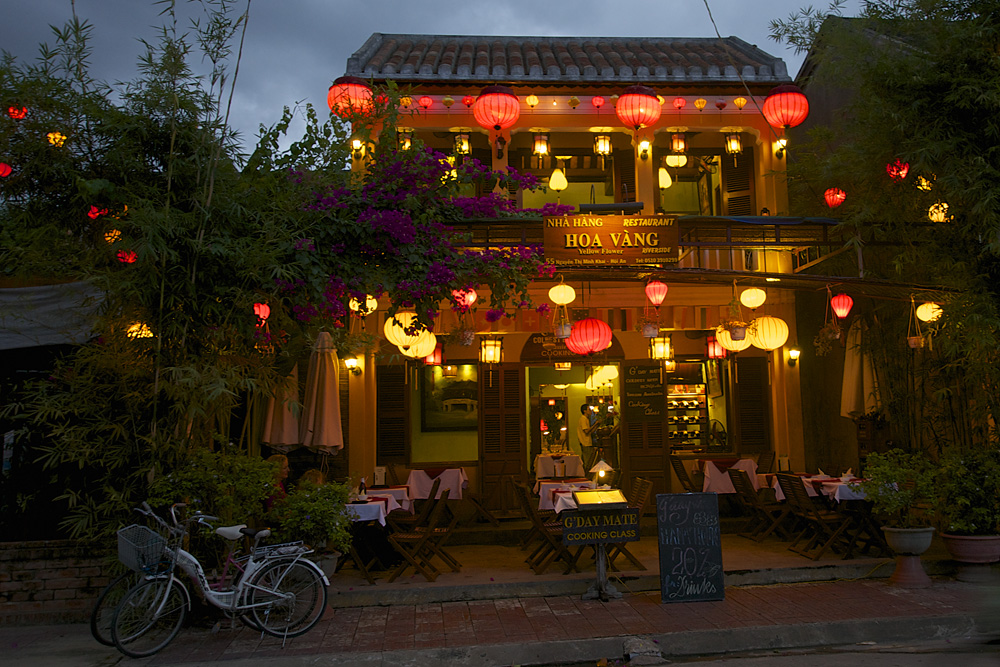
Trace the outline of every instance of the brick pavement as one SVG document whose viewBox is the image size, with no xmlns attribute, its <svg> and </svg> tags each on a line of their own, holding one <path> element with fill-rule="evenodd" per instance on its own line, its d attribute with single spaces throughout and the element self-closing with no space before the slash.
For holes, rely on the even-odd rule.
<svg viewBox="0 0 1000 667">
<path fill-rule="evenodd" d="M 842 621 L 873 621 L 860 625 L 876 627 L 875 619 L 898 619 L 972 618 L 981 612 L 988 589 L 941 580 L 929 589 L 910 590 L 891 587 L 880 581 L 867 580 L 727 588 L 725 601 L 662 604 L 658 593 L 626 594 L 620 601 L 584 601 L 578 596 L 506 599 L 409 605 L 330 609 L 316 629 L 281 648 L 279 639 L 263 638 L 246 628 L 224 629 L 214 633 L 204 630 L 185 630 L 183 635 L 149 663 L 163 665 L 222 660 L 337 654 L 349 654 L 523 644 L 637 635 L 658 636 L 697 632 L 721 632 L 715 644 L 720 652 L 744 648 L 726 645 L 723 633 L 743 629 L 762 636 L 777 632 L 776 626 L 815 629 Z"/>
</svg>

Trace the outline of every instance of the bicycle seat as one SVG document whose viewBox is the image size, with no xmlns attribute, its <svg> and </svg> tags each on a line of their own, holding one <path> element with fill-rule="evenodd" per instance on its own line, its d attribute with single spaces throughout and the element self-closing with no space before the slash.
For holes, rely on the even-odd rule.
<svg viewBox="0 0 1000 667">
<path fill-rule="evenodd" d="M 246 524 L 238 524 L 240 525 L 219 527 L 214 530 L 216 534 L 225 539 L 232 541 L 239 539 L 244 529 L 246 529 Z"/>
</svg>

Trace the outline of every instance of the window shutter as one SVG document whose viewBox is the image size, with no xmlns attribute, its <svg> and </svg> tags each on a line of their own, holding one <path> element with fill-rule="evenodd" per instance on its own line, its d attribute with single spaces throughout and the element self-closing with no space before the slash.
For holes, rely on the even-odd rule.
<svg viewBox="0 0 1000 667">
<path fill-rule="evenodd" d="M 745 147 L 740 155 L 735 156 L 735 163 L 732 155 L 723 155 L 721 160 L 722 168 L 723 192 L 723 215 L 738 216 L 757 215 L 754 194 L 754 176 L 753 172 L 754 156 L 753 147 Z"/>
<path fill-rule="evenodd" d="M 635 156 L 632 150 L 625 151 L 614 151 L 613 167 L 615 175 L 616 190 L 614 194 L 614 201 L 622 203 L 636 201 L 636 189 Z"/>
<path fill-rule="evenodd" d="M 408 392 L 405 384 L 406 376 L 406 365 L 387 365 L 377 367 L 376 388 L 376 456 L 378 464 L 395 463 L 408 464 L 409 442 L 409 431 L 407 417 Z"/>
<path fill-rule="evenodd" d="M 521 478 L 525 470 L 526 444 L 525 413 L 523 399 L 525 391 L 524 374 L 519 364 L 499 364 L 489 369 L 485 366 L 480 366 L 479 373 L 480 400 L 479 404 L 480 412 L 481 478 L 485 506 L 489 509 L 503 512 L 516 510 L 518 505 L 512 488 L 503 482 L 506 477 Z"/>
<path fill-rule="evenodd" d="M 738 424 L 736 448 L 743 454 L 760 453 L 770 451 L 769 406 L 770 387 L 768 383 L 768 359 L 763 357 L 738 357 L 736 361 L 737 367 L 735 390 L 735 397 L 737 404 Z"/>
</svg>

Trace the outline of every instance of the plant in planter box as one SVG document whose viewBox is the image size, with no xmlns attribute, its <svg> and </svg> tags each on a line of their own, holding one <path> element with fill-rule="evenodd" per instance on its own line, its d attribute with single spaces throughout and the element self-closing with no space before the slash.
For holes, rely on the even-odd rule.
<svg viewBox="0 0 1000 667">
<path fill-rule="evenodd" d="M 939 507 L 941 507 L 943 540 L 954 560 L 965 563 L 988 563 L 1000 560 L 1000 448 L 992 446 L 987 448 L 974 448 L 950 451 L 943 459 L 938 477 Z"/>
<path fill-rule="evenodd" d="M 274 532 L 277 538 L 282 541 L 302 540 L 320 552 L 347 551 L 350 547 L 351 536 L 349 530 L 352 518 L 346 508 L 349 492 L 348 485 L 333 482 L 320 485 L 315 485 L 307 482 L 301 484 L 273 507 L 268 517 L 275 525 Z"/>
</svg>

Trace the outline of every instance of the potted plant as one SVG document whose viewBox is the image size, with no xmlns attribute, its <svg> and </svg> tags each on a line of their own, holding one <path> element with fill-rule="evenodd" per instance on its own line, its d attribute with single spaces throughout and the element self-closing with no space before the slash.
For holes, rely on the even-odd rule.
<svg viewBox="0 0 1000 667">
<path fill-rule="evenodd" d="M 349 493 L 348 485 L 333 482 L 317 485 L 304 481 L 271 509 L 268 518 L 274 525 L 273 531 L 277 539 L 284 541 L 302 540 L 316 550 L 318 559 L 328 576 L 333 573 L 338 557 L 350 548 L 351 539 L 350 528 L 352 519 L 346 509 Z"/>
<path fill-rule="evenodd" d="M 942 539 L 953 559 L 961 564 L 958 575 L 959 580 L 980 581 L 988 572 L 987 564 L 1000 561 L 1000 449 L 994 445 L 987 448 L 955 449 L 946 454 L 942 461 L 938 478 L 939 504 L 942 516 Z"/>
<path fill-rule="evenodd" d="M 934 513 L 932 504 L 935 486 L 935 469 L 931 461 L 923 454 L 894 449 L 882 454 L 874 452 L 867 457 L 863 480 L 860 485 L 872 507 L 873 513 L 883 521 L 886 541 L 897 557 L 895 570 L 890 577 L 890 583 L 905 587 L 916 588 L 930 585 L 930 580 L 920 564 L 920 555 L 929 548 L 935 528 L 929 525 Z"/>
</svg>

